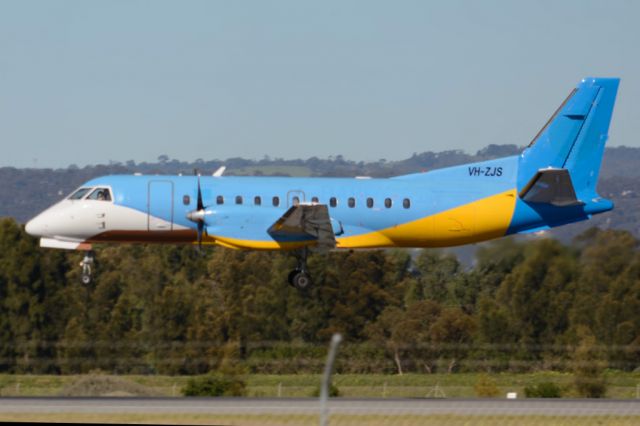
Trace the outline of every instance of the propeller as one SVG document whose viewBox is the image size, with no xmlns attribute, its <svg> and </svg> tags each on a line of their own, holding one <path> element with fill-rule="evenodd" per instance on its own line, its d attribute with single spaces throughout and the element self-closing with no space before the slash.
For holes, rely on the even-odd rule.
<svg viewBox="0 0 640 426">
<path fill-rule="evenodd" d="M 187 219 L 197 224 L 197 234 L 198 250 L 201 251 L 202 243 L 202 239 L 203 233 L 208 236 L 205 218 L 207 213 L 205 207 L 203 203 L 201 187 L 200 182 L 200 176 L 196 169 L 194 173 L 197 177 L 197 202 L 196 209 L 187 213 Z"/>
</svg>

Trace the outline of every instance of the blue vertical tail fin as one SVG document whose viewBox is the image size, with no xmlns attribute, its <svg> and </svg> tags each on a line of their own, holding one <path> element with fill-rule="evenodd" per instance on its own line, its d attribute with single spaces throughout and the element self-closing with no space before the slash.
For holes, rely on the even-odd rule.
<svg viewBox="0 0 640 426">
<path fill-rule="evenodd" d="M 518 173 L 518 191 L 524 191 L 539 171 L 545 169 L 563 169 L 567 171 L 578 199 L 591 199 L 597 197 L 596 186 L 605 145 L 619 83 L 618 78 L 586 78 L 574 89 L 521 155 Z"/>
</svg>

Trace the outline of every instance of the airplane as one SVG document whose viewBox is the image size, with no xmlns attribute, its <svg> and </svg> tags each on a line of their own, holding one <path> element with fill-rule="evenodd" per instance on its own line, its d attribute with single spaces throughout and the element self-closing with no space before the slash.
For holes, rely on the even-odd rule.
<svg viewBox="0 0 640 426">
<path fill-rule="evenodd" d="M 595 189 L 619 83 L 618 78 L 584 78 L 573 90 L 520 155 L 382 179 L 354 178 L 224 177 L 222 168 L 212 176 L 114 175 L 95 178 L 87 182 L 64 199 L 26 223 L 26 232 L 40 238 L 41 247 L 85 250 L 82 279 L 86 283 L 91 282 L 92 243 L 170 243 L 211 244 L 234 249 L 253 250 L 289 250 L 297 257 L 297 267 L 289 273 L 289 283 L 299 289 L 307 289 L 312 281 L 306 264 L 309 250 L 358 249 L 401 247 L 446 247 L 479 242 L 514 234 L 535 232 L 583 220 L 612 209 L 613 203 L 599 195 Z"/>
</svg>

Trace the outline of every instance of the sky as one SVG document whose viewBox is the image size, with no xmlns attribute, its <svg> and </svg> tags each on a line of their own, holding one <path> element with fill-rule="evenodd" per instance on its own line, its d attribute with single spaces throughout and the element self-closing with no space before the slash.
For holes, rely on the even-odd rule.
<svg viewBox="0 0 640 426">
<path fill-rule="evenodd" d="M 243 157 L 252 159 L 328 157 L 338 155 L 355 161 L 399 160 L 420 152 L 459 149 L 472 153 L 490 144 L 527 144 L 570 91 L 585 76 L 622 77 L 608 144 L 640 147 L 640 21 L 640 1 L 605 1 L 376 1 L 372 0 L 274 1 L 65 1 L 0 0 L 0 166 L 54 168 L 129 161 L 155 161 L 161 155 L 186 161 Z"/>
</svg>

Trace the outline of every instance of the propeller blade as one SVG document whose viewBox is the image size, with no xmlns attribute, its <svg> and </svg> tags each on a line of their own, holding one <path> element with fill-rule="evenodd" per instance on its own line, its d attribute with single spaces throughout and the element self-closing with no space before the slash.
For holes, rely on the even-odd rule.
<svg viewBox="0 0 640 426">
<path fill-rule="evenodd" d="M 198 251 L 201 251 L 202 247 L 202 236 L 204 227 L 204 223 L 201 221 L 199 221 L 197 225 L 197 237 L 198 247 Z"/>
<path fill-rule="evenodd" d="M 200 176 L 198 173 L 197 178 L 197 205 L 196 209 L 199 211 L 204 209 L 204 205 L 203 204 L 201 188 L 200 181 Z"/>
<path fill-rule="evenodd" d="M 201 254 L 202 250 L 202 245 L 203 233 L 208 236 L 207 230 L 205 226 L 205 222 L 204 217 L 205 213 L 205 209 L 202 197 L 201 185 L 200 180 L 200 176 L 197 169 L 194 169 L 194 173 L 197 178 L 197 203 L 196 210 L 192 211 L 187 214 L 188 219 L 197 223 L 197 236 L 198 250 Z"/>
</svg>

